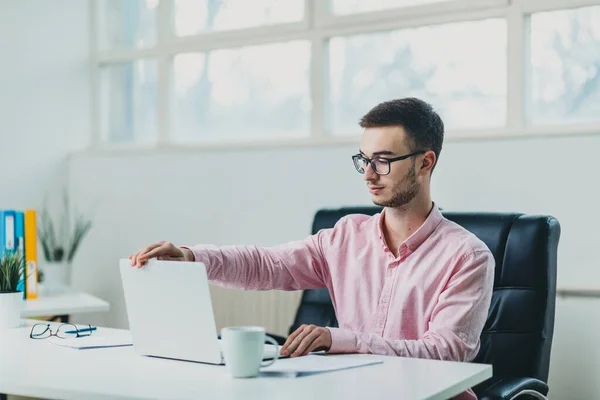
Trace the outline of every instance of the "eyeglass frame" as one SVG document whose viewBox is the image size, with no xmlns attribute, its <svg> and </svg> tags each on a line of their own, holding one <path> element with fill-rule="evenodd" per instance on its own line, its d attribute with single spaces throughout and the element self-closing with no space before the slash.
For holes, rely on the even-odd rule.
<svg viewBox="0 0 600 400">
<path fill-rule="evenodd" d="M 59 336 L 57 334 L 62 326 L 70 326 L 74 328 L 75 334 L 76 336 L 73 337 L 77 338 L 91 336 L 93 332 L 91 325 L 88 325 L 87 328 L 79 328 L 75 325 L 71 323 L 62 323 L 57 327 L 54 333 L 50 324 L 37 323 L 32 326 L 30 333 L 30 339 L 39 340 L 46 339 L 54 336 L 60 339 L 66 339 L 65 337 Z M 41 334 L 33 336 L 33 332 L 36 326 L 45 326 L 46 328 Z M 47 336 L 39 337 L 45 333 L 48 331 L 51 333 Z M 83 334 L 79 333 L 82 331 L 86 332 Z M 69 333 L 68 335 L 74 335 Z"/>
<path fill-rule="evenodd" d="M 372 169 L 375 174 L 382 176 L 389 175 L 391 172 L 391 163 L 397 161 L 405 160 L 416 155 L 424 154 L 428 151 L 423 150 L 415 152 L 409 154 L 393 158 L 377 157 L 370 158 L 360 153 L 358 153 L 352 156 L 353 163 L 358 173 L 364 174 L 366 170 L 366 166 L 362 173 L 358 168 L 355 160 L 359 158 L 365 159 L 367 167 L 370 163 Z M 373 160 L 383 160 L 387 162 L 388 168 L 388 172 L 384 174 L 377 172 L 372 163 Z"/>
</svg>

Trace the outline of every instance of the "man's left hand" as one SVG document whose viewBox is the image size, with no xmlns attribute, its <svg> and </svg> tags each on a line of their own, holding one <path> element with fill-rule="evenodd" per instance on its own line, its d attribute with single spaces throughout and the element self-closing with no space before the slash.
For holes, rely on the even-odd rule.
<svg viewBox="0 0 600 400">
<path fill-rule="evenodd" d="M 302 325 L 290 335 L 282 347 L 280 353 L 285 356 L 295 357 L 302 356 L 314 351 L 329 350 L 332 344 L 332 341 L 330 331 L 326 328 L 320 327 L 313 325 Z"/>
</svg>

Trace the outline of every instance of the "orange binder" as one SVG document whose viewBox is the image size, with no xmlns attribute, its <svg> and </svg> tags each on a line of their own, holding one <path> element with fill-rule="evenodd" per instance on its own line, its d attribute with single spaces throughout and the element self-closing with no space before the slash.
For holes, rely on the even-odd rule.
<svg viewBox="0 0 600 400">
<path fill-rule="evenodd" d="M 25 217 L 24 215 L 25 223 L 25 250 L 26 272 L 25 270 L 26 281 L 25 288 L 26 292 L 25 296 L 27 300 L 38 298 L 38 287 L 37 283 L 38 279 L 37 247 L 37 235 L 36 210 L 25 210 Z"/>
</svg>

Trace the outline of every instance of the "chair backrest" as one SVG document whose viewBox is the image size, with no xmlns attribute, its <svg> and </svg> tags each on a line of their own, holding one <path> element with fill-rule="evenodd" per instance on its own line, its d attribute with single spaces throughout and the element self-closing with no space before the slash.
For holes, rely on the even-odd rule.
<svg viewBox="0 0 600 400">
<path fill-rule="evenodd" d="M 483 241 L 493 253 L 496 262 L 494 288 L 487 321 L 481 335 L 481 348 L 474 362 L 493 364 L 495 377 L 532 377 L 547 382 L 554 326 L 556 283 L 557 251 L 560 234 L 560 226 L 557 220 L 550 216 L 512 213 L 458 212 L 442 211 L 444 216 L 469 230 Z M 325 326 L 338 326 L 335 314 L 327 289 L 305 290 L 291 332 L 304 323 Z M 332 226 L 343 216 L 356 213 L 372 215 L 381 211 L 381 207 L 350 207 L 346 208 L 318 210 L 313 223 L 313 233 Z M 493 378 L 474 388 L 476 392 L 482 391 L 492 382 Z"/>
</svg>

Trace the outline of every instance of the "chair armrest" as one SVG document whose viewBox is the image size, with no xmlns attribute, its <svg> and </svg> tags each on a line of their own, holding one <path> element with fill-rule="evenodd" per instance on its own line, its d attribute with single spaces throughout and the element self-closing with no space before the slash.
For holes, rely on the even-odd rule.
<svg viewBox="0 0 600 400">
<path fill-rule="evenodd" d="M 536 399 L 544 399 L 548 392 L 548 388 L 547 384 L 540 380 L 534 378 L 521 377 L 517 378 L 502 378 L 493 384 L 482 393 L 479 397 L 480 400 L 509 400 L 515 398 L 515 400 Z M 538 397 L 536 393 L 543 395 Z M 521 391 L 522 395 L 518 396 Z"/>
</svg>

